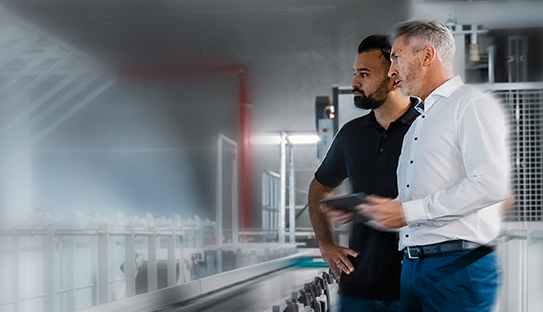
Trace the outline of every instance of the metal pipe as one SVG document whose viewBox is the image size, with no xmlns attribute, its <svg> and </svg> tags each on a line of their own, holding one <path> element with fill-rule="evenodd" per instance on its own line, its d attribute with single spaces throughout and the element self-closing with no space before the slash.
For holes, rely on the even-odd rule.
<svg viewBox="0 0 543 312">
<path fill-rule="evenodd" d="M 223 243 L 222 234 L 223 236 L 222 215 L 222 200 L 223 202 L 222 195 L 222 148 L 223 142 L 222 137 L 220 134 L 217 143 L 217 166 L 216 189 L 216 236 L 215 240 L 217 245 L 221 245 Z"/>
<path fill-rule="evenodd" d="M 239 197 L 238 188 L 238 164 L 237 149 L 237 145 L 234 145 L 232 151 L 233 155 L 232 164 L 232 176 L 231 180 L 232 188 L 231 186 L 232 216 L 232 243 L 239 243 L 239 238 L 238 234 L 239 230 L 239 214 L 238 195 Z"/>
<path fill-rule="evenodd" d="M 489 46 L 488 49 L 488 83 L 494 83 L 495 81 L 495 56 L 496 46 Z"/>
<path fill-rule="evenodd" d="M 249 206 L 249 196 L 250 192 L 249 183 L 249 141 L 248 118 L 248 110 L 249 106 L 247 94 L 247 71 L 245 70 L 239 73 L 240 85 L 239 83 L 240 91 L 240 133 L 241 151 L 240 155 L 241 169 L 241 201 L 242 219 L 241 219 L 243 228 L 248 228 L 249 226 L 250 211 Z"/>
<path fill-rule="evenodd" d="M 267 194 L 266 189 L 268 188 L 267 185 L 267 177 L 266 173 L 262 173 L 262 193 L 261 197 L 262 207 L 262 229 L 265 230 L 267 229 L 267 208 L 266 210 L 267 204 L 267 200 L 266 198 Z"/>
</svg>

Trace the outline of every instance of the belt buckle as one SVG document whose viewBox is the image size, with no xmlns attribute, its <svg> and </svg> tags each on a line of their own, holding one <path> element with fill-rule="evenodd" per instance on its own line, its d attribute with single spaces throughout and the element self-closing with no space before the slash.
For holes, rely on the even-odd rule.
<svg viewBox="0 0 543 312">
<path fill-rule="evenodd" d="M 409 259 L 419 259 L 420 257 L 420 249 L 419 249 L 416 247 L 409 247 L 408 245 L 407 250 L 407 254 Z M 416 255 L 412 255 L 411 252 L 411 250 L 417 250 L 417 251 Z"/>
</svg>

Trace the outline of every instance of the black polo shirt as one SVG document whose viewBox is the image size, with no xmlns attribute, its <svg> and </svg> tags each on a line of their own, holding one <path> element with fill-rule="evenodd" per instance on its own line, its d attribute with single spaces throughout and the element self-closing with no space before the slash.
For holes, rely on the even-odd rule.
<svg viewBox="0 0 543 312">
<path fill-rule="evenodd" d="M 396 198 L 398 194 L 396 171 L 404 136 L 412 123 L 419 114 L 412 105 L 404 114 L 394 122 L 390 124 L 387 130 L 380 126 L 376 119 L 373 111 L 366 115 L 355 119 L 345 124 L 337 134 L 320 166 L 315 173 L 315 178 L 323 185 L 334 188 L 340 185 L 348 177 L 353 192 L 362 192 L 390 198 Z M 340 291 L 341 295 L 357 297 L 368 300 L 400 300 L 400 280 L 402 253 L 398 251 L 398 237 L 396 233 L 378 231 L 361 223 L 354 223 L 350 240 L 350 248 L 358 252 L 358 256 L 351 260 L 356 270 L 349 275 L 342 274 L 340 281 Z M 411 101 L 415 105 L 415 98 Z"/>
</svg>

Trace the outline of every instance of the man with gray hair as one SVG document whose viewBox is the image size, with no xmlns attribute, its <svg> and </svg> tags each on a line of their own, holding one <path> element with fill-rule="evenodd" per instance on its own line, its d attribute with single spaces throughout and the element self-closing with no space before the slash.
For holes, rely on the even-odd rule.
<svg viewBox="0 0 543 312">
<path fill-rule="evenodd" d="M 368 203 L 358 206 L 361 213 L 377 221 L 384 229 L 399 228 L 399 249 L 404 252 L 401 280 L 401 302 L 403 311 L 491 311 L 497 292 L 498 278 L 497 257 L 492 242 L 498 235 L 500 220 L 500 203 L 508 197 L 508 160 L 505 139 L 506 133 L 504 116 L 497 102 L 489 96 L 463 84 L 460 76 L 453 76 L 452 64 L 455 48 L 452 33 L 440 22 L 419 20 L 407 22 L 397 26 L 393 39 L 389 76 L 395 79 L 404 94 L 421 98 L 422 102 L 417 108 L 421 113 L 405 136 L 397 170 L 399 195 L 396 200 L 370 195 Z"/>
</svg>

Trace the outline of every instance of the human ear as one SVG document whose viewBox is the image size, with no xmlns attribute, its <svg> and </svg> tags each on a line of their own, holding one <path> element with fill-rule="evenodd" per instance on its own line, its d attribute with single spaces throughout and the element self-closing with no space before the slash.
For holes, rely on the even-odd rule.
<svg viewBox="0 0 543 312">
<path fill-rule="evenodd" d="M 437 53 L 435 47 L 431 45 L 429 45 L 425 47 L 422 52 L 422 64 L 423 66 L 427 66 L 431 64 L 437 57 Z"/>
</svg>

